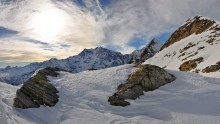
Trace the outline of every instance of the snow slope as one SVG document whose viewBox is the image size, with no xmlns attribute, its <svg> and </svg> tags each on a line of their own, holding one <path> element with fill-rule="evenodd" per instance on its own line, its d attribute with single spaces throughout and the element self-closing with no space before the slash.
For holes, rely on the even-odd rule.
<svg viewBox="0 0 220 124">
<path fill-rule="evenodd" d="M 9 85 L 4 83 L 0 83 L 0 96 L 1 100 L 0 105 L 1 105 L 0 110 L 1 115 L 0 124 L 16 124 L 20 123 L 25 124 L 147 124 L 205 124 L 220 124 L 220 78 L 212 78 L 206 77 L 193 73 L 187 73 L 176 71 L 168 71 L 177 77 L 177 80 L 154 91 L 145 93 L 145 95 L 134 101 L 130 101 L 131 105 L 125 108 L 121 107 L 110 106 L 106 99 L 115 92 L 118 85 L 124 83 L 130 73 L 136 69 L 131 65 L 124 65 L 122 66 L 92 71 L 86 71 L 74 74 L 65 72 L 61 72 L 59 76 L 55 78 L 49 77 L 49 78 L 59 91 L 60 99 L 58 103 L 53 108 L 43 107 L 35 109 L 26 109 L 28 110 L 16 109 L 11 107 L 15 92 L 18 87 Z"/>
<path fill-rule="evenodd" d="M 180 65 L 186 61 L 195 59 L 200 57 L 204 57 L 204 61 L 198 64 L 196 68 L 191 71 L 200 70 L 201 70 L 211 65 L 215 65 L 216 63 L 220 61 L 220 50 L 219 52 L 220 44 L 220 22 L 216 21 L 215 20 L 215 24 L 208 29 L 206 31 L 199 34 L 195 34 L 195 33 L 177 42 L 164 49 L 151 58 L 147 60 L 146 60 L 145 64 L 151 64 L 166 68 L 167 69 L 175 70 L 179 70 Z M 220 72 L 216 72 L 212 74 L 203 74 L 209 76 L 216 75 L 220 75 Z M 205 19 L 207 20 L 214 21 L 203 17 L 199 19 Z M 189 19 L 190 23 L 194 21 L 193 17 L 190 21 Z M 208 40 L 213 40 L 213 42 L 209 43 L 206 41 L 210 41 Z M 216 30 L 213 29 L 217 28 L 216 29 Z M 202 73 L 201 71 L 199 72 Z"/>
</svg>

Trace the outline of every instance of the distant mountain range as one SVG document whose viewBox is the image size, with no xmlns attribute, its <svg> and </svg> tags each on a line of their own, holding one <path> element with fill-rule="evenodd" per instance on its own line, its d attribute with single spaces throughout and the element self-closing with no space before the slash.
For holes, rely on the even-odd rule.
<svg viewBox="0 0 220 124">
<path fill-rule="evenodd" d="M 8 66 L 4 69 L 0 69 L 0 81 L 8 83 L 15 85 L 18 85 L 24 82 L 33 75 L 36 71 L 46 67 L 57 67 L 63 70 L 70 72 L 75 73 L 87 70 L 101 69 L 111 67 L 127 64 L 131 63 L 137 59 L 142 61 L 148 59 L 148 58 L 153 56 L 155 53 L 159 51 L 161 46 L 162 46 L 159 42 L 154 39 L 147 46 L 140 50 L 135 51 L 131 54 L 124 55 L 119 52 L 117 52 L 100 47 L 98 47 L 94 49 L 85 49 L 78 55 L 69 57 L 69 58 L 60 60 L 55 58 L 42 62 L 32 63 L 26 66 L 22 67 L 12 67 Z"/>
<path fill-rule="evenodd" d="M 67 58 L 68 59 L 63 59 L 59 60 L 54 58 L 44 62 L 36 63 L 32 63 L 26 66 L 22 67 L 11 67 L 9 66 L 5 68 L 0 70 L 1 77 L 0 78 L 1 81 L 16 85 L 18 85 L 22 83 L 33 75 L 36 70 L 47 67 L 57 67 L 66 71 L 74 73 L 90 69 L 98 69 L 116 66 L 126 64 L 131 60 L 131 56 L 129 55 L 122 55 L 121 53 L 112 51 L 101 47 L 98 47 L 94 49 L 85 49 L 78 55 Z"/>
<path fill-rule="evenodd" d="M 3 69 L 0 69 L 0 81 L 9 83 L 14 85 L 18 85 L 22 83 L 32 76 L 37 70 L 47 67 L 57 67 L 66 71 L 70 72 L 75 73 L 87 70 L 101 69 L 125 64 L 134 63 L 139 64 L 143 62 L 150 64 L 159 66 L 167 69 L 185 71 L 189 71 L 203 74 L 213 72 L 219 72 L 220 68 L 220 55 L 218 51 L 220 47 L 220 22 L 216 21 L 200 16 L 195 16 L 189 20 L 174 32 L 165 44 L 163 46 L 158 40 L 154 39 L 142 49 L 133 51 L 131 54 L 125 55 L 121 54 L 121 53 L 106 49 L 107 48 L 98 47 L 94 49 L 86 49 L 82 51 L 79 55 L 68 57 L 70 58 L 58 60 L 54 58 L 47 61 L 42 62 L 38 63 L 32 63 L 26 66 L 22 67 L 11 67 L 9 66 Z"/>
</svg>

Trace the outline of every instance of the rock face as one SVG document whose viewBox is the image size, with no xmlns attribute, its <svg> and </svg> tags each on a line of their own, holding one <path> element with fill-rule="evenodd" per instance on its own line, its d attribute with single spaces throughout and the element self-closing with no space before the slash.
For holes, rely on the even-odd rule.
<svg viewBox="0 0 220 124">
<path fill-rule="evenodd" d="M 204 59 L 201 57 L 198 58 L 193 60 L 191 60 L 187 61 L 180 65 L 179 70 L 182 71 L 191 71 L 191 70 L 196 68 L 198 64 L 199 63 L 203 62 Z"/>
<path fill-rule="evenodd" d="M 57 95 L 58 91 L 47 79 L 47 76 L 53 76 L 55 77 L 59 74 L 55 71 L 59 71 L 59 69 L 58 68 L 54 68 L 48 67 L 44 69 L 39 71 L 36 75 L 27 80 L 19 90 L 17 90 L 16 95 L 16 99 L 15 97 L 13 106 L 17 108 L 24 108 L 22 109 L 31 108 L 36 108 L 40 107 L 40 105 L 50 106 L 50 107 L 55 105 L 58 101 L 59 96 Z"/>
<path fill-rule="evenodd" d="M 215 23 L 215 21 L 212 21 L 204 18 L 204 19 L 200 16 L 196 16 L 192 19 L 191 19 L 186 23 L 174 32 L 168 40 L 161 48 L 161 50 L 162 50 L 167 47 L 171 45 L 176 42 L 180 41 L 180 40 L 185 38 L 194 33 L 197 34 L 199 34 L 205 31 Z"/>
<path fill-rule="evenodd" d="M 109 97 L 109 101 L 111 105 L 119 106 L 123 106 L 130 105 L 124 100 L 129 99 L 136 100 L 139 96 L 144 95 L 144 92 L 142 91 L 146 91 L 145 92 L 154 90 L 162 86 L 175 80 L 176 79 L 175 76 L 172 75 L 167 72 L 163 69 L 157 66 L 146 64 L 148 65 L 140 65 L 137 69 L 136 71 L 129 75 L 129 77 L 126 83 L 124 84 L 119 85 L 117 90 L 118 90 L 113 96 Z"/>
</svg>

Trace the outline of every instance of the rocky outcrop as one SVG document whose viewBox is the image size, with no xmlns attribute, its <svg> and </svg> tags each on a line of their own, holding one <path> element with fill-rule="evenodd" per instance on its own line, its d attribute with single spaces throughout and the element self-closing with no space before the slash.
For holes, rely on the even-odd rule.
<svg viewBox="0 0 220 124">
<path fill-rule="evenodd" d="M 148 65 L 140 65 L 137 69 L 136 71 L 129 75 L 127 82 L 124 84 L 119 85 L 117 91 L 113 96 L 109 97 L 109 101 L 111 105 L 120 106 L 125 106 L 130 105 L 126 100 L 126 99 L 130 99 L 134 100 L 138 98 L 139 96 L 144 95 L 144 90 L 145 92 L 154 90 L 162 86 L 175 80 L 176 78 L 163 69 L 157 66 L 146 64 Z"/>
<path fill-rule="evenodd" d="M 44 69 L 39 71 L 36 75 L 27 80 L 20 89 L 17 90 L 16 95 L 16 99 L 15 97 L 13 106 L 17 108 L 24 108 L 22 109 L 31 108 L 36 108 L 40 107 L 40 105 L 50 106 L 50 107 L 55 105 L 58 101 L 59 96 L 57 95 L 58 91 L 47 79 L 47 76 L 51 76 L 55 77 L 59 74 L 55 71 L 59 71 L 59 69 L 58 68 L 54 68 L 48 67 Z"/>
<path fill-rule="evenodd" d="M 182 26 L 173 33 L 166 43 L 162 46 L 160 50 L 162 50 L 167 47 L 171 45 L 176 42 L 180 41 L 180 40 L 185 38 L 195 33 L 195 34 L 199 34 L 205 31 L 213 25 L 216 22 L 206 18 L 204 18 L 200 16 L 195 16 L 195 17 L 187 21 L 187 23 Z"/>
<path fill-rule="evenodd" d="M 205 73 L 215 72 L 220 70 L 220 61 L 218 62 L 214 65 L 211 65 L 203 69 L 202 72 Z"/>
<path fill-rule="evenodd" d="M 179 70 L 182 71 L 191 71 L 191 70 L 196 68 L 198 64 L 204 61 L 205 60 L 201 57 L 199 57 L 199 58 L 187 61 L 180 65 Z"/>
</svg>

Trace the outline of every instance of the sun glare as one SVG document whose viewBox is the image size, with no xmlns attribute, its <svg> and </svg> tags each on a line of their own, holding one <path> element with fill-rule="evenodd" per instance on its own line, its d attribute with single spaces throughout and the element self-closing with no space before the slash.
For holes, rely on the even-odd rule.
<svg viewBox="0 0 220 124">
<path fill-rule="evenodd" d="M 56 36 L 64 29 L 66 22 L 67 21 L 65 15 L 61 10 L 57 9 L 47 9 L 49 10 L 44 10 L 37 13 L 36 14 L 32 19 L 31 24 L 31 26 L 34 32 L 35 33 L 41 37 L 46 39 L 48 40 L 55 37 Z"/>
</svg>

